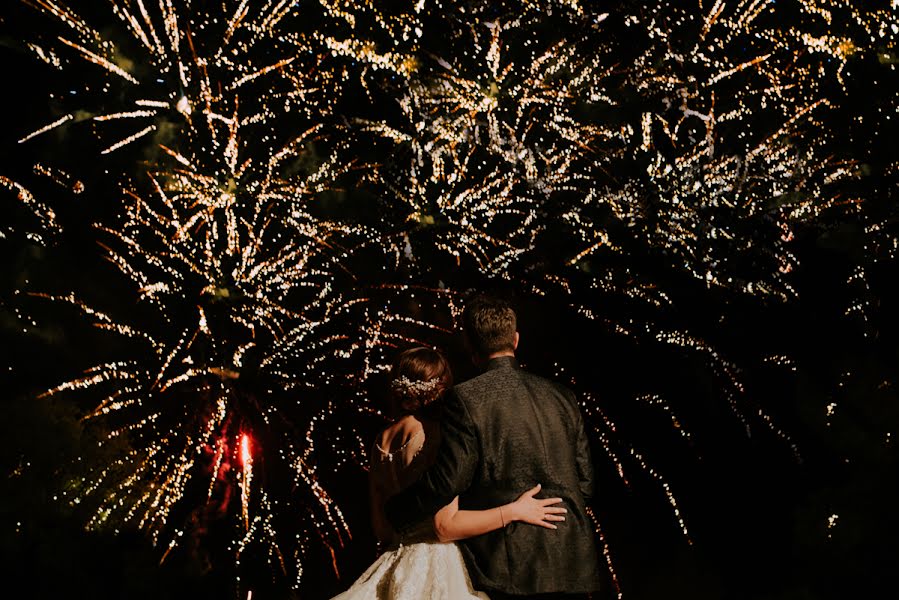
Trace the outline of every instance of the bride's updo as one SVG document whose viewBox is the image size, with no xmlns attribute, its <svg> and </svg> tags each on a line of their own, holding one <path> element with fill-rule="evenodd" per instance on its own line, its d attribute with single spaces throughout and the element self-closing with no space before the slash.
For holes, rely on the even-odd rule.
<svg viewBox="0 0 899 600">
<path fill-rule="evenodd" d="M 452 385 L 452 374 L 448 362 L 440 352 L 426 347 L 416 347 L 401 352 L 395 360 L 390 372 L 390 394 L 395 415 L 415 414 L 438 401 Z"/>
</svg>

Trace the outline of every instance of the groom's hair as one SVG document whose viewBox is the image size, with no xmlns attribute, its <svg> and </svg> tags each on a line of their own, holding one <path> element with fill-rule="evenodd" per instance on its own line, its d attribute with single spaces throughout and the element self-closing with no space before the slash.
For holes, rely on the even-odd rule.
<svg viewBox="0 0 899 600">
<path fill-rule="evenodd" d="M 475 296 L 467 302 L 462 314 L 463 329 L 473 352 L 484 358 L 498 352 L 515 351 L 515 334 L 517 330 L 517 319 L 516 314 L 510 303 L 501 297 L 483 293 Z"/>
</svg>

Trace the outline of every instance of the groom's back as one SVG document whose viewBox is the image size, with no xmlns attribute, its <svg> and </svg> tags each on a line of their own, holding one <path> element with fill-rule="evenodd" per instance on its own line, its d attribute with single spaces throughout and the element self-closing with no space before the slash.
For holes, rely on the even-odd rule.
<svg viewBox="0 0 899 600">
<path fill-rule="evenodd" d="M 462 542 L 470 572 L 477 585 L 519 594 L 555 592 L 584 592 L 598 589 L 598 557 L 595 546 L 593 526 L 586 512 L 585 498 L 592 495 L 593 473 L 582 421 L 573 394 L 562 386 L 519 369 L 513 356 L 492 359 L 485 373 L 454 388 L 454 393 L 466 408 L 477 431 L 480 458 L 470 488 L 460 496 L 460 509 L 487 509 L 511 501 L 539 482 L 542 486 L 541 497 L 561 497 L 569 513 L 556 531 L 516 522 L 501 530 Z"/>
</svg>

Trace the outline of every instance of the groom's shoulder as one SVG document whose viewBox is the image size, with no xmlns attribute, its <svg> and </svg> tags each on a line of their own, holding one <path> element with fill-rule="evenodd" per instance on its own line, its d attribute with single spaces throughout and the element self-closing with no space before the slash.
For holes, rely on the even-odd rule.
<svg viewBox="0 0 899 600">
<path fill-rule="evenodd" d="M 513 370 L 498 370 L 488 371 L 477 376 L 455 385 L 453 390 L 460 399 L 464 400 L 484 398 L 489 392 L 507 389 L 514 385 L 512 381 L 514 379 L 546 394 L 563 396 L 568 399 L 574 399 L 574 393 L 566 386 L 560 383 L 522 369 L 518 368 Z"/>
<path fill-rule="evenodd" d="M 493 387 L 499 383 L 499 379 L 496 375 L 496 371 L 489 371 L 480 374 L 472 378 L 454 385 L 453 390 L 456 394 L 464 397 L 473 393 L 480 393 L 483 389 Z"/>
<path fill-rule="evenodd" d="M 494 370 L 485 372 L 463 382 L 458 383 L 452 388 L 453 394 L 470 407 L 472 403 L 481 403 L 484 399 L 492 397 L 498 392 L 502 392 L 509 385 L 508 378 L 498 371 Z"/>
<path fill-rule="evenodd" d="M 573 399 L 575 395 L 572 390 L 563 384 L 554 380 L 522 370 L 522 376 L 532 386 L 545 390 L 546 392 L 563 396 L 568 399 Z"/>
</svg>

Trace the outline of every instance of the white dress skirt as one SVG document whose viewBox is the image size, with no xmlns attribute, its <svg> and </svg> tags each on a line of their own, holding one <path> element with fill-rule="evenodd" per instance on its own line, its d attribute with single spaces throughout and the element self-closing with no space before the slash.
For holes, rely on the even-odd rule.
<svg viewBox="0 0 899 600">
<path fill-rule="evenodd" d="M 459 549 L 455 543 L 419 542 L 400 546 L 386 552 L 345 592 L 337 596 L 336 600 L 489 600 L 485 593 L 474 590 Z"/>
<path fill-rule="evenodd" d="M 487 594 L 474 590 L 460 550 L 455 543 L 440 543 L 435 539 L 430 519 L 414 527 L 404 537 L 404 542 L 383 553 L 347 590 L 332 600 L 489 600 Z M 378 489 L 378 499 L 389 498 L 415 481 L 433 460 L 439 441 L 439 429 L 429 421 L 425 427 L 401 446 L 391 451 L 383 449 L 376 443 L 372 447 L 370 467 L 372 482 Z M 383 512 L 383 505 L 375 507 Z"/>
</svg>

